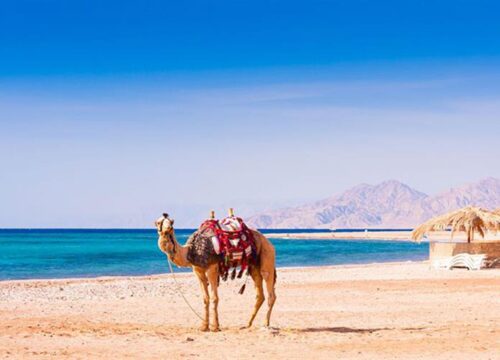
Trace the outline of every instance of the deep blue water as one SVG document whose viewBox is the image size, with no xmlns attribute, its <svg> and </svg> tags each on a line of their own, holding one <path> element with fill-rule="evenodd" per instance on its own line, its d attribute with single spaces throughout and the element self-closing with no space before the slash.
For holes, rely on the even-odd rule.
<svg viewBox="0 0 500 360">
<path fill-rule="evenodd" d="M 155 230 L 101 230 L 51 229 L 35 230 L 21 229 L 11 230 L 0 230 L 0 280 L 14 279 L 85 277 L 117 275 L 143 275 L 169 272 L 165 255 L 161 253 L 157 247 L 157 236 Z M 271 232 L 268 236 L 277 249 L 277 266 L 308 266 L 418 260 L 425 260 L 428 256 L 428 244 L 390 241 L 316 240 L 302 240 L 274 239 Z M 176 230 L 178 241 L 184 243 L 193 230 Z"/>
</svg>

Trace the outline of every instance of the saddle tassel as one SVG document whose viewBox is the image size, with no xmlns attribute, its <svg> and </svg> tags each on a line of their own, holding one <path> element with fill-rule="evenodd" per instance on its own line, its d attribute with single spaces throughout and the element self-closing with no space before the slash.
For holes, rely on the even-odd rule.
<svg viewBox="0 0 500 360">
<path fill-rule="evenodd" d="M 246 282 L 245 282 L 240 289 L 238 293 L 241 295 L 244 293 L 246 286 Z"/>
</svg>

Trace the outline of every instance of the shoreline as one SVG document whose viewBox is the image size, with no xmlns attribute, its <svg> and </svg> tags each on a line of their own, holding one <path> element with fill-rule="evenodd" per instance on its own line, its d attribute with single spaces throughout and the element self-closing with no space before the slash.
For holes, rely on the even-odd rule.
<svg viewBox="0 0 500 360">
<path fill-rule="evenodd" d="M 403 241 L 414 242 L 411 239 L 411 231 L 370 231 L 364 232 L 354 231 L 352 232 L 347 231 L 343 232 L 319 232 L 309 233 L 305 232 L 289 233 L 285 232 L 281 233 L 264 233 L 265 236 L 272 239 L 285 239 L 316 240 L 366 240 L 389 241 Z"/>
<path fill-rule="evenodd" d="M 5 284 L 26 283 L 53 283 L 62 282 L 71 283 L 69 282 L 79 283 L 97 281 L 102 282 L 118 280 L 129 280 L 133 281 L 150 280 L 156 280 L 173 278 L 172 273 L 168 272 L 166 273 L 160 273 L 145 275 L 110 275 L 100 276 L 57 278 L 41 278 L 19 279 L 10 279 L 0 280 L 0 287 Z M 407 261 L 398 261 L 376 262 L 340 264 L 328 265 L 314 265 L 286 266 L 276 267 L 277 270 L 303 270 L 314 269 L 318 270 L 327 269 L 361 267 L 366 267 L 380 265 L 393 265 L 416 264 L 422 264 L 429 263 L 429 260 L 417 260 L 415 261 L 409 260 Z M 175 272 L 175 277 L 184 277 L 193 275 L 192 268 L 182 268 L 187 270 L 180 272 Z"/>
<path fill-rule="evenodd" d="M 308 232 L 286 233 L 288 232 L 279 233 L 265 234 L 265 236 L 272 239 L 309 240 L 354 240 L 361 241 L 365 240 L 372 241 L 397 241 L 417 243 L 444 242 L 466 243 L 467 241 L 464 233 L 457 233 L 452 240 L 450 231 L 436 231 L 432 232 L 432 236 L 426 239 L 422 239 L 418 241 L 411 239 L 412 231 L 360 231 L 330 232 L 306 233 Z M 481 239 L 482 242 L 499 241 L 499 235 L 489 233 L 485 237 Z"/>
</svg>

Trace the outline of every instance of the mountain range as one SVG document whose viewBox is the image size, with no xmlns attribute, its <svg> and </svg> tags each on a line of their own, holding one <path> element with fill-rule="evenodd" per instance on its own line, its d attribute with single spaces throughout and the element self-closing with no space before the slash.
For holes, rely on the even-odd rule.
<svg viewBox="0 0 500 360">
<path fill-rule="evenodd" d="M 412 228 L 434 216 L 469 205 L 479 206 L 488 209 L 500 208 L 500 179 L 490 177 L 476 182 L 453 188 L 433 196 L 418 191 L 405 184 L 395 180 L 388 180 L 376 185 L 360 184 L 340 194 L 313 203 L 257 214 L 247 219 L 251 226 L 259 228 Z"/>
</svg>

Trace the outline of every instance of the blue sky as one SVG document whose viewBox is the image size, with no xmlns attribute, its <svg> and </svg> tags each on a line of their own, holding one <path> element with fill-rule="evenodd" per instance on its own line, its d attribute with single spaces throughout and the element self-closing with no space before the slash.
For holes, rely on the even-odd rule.
<svg viewBox="0 0 500 360">
<path fill-rule="evenodd" d="M 171 211 L 180 226 L 195 226 L 211 208 L 221 210 L 233 205 L 243 216 L 265 209 L 323 198 L 362 182 L 374 183 L 394 177 L 424 192 L 433 193 L 487 176 L 500 177 L 498 140 L 500 133 L 500 6 L 487 1 L 383 2 L 364 1 L 170 2 L 130 2 L 6 1 L 0 11 L 0 164 L 0 227 L 147 227 L 160 211 Z"/>
</svg>

